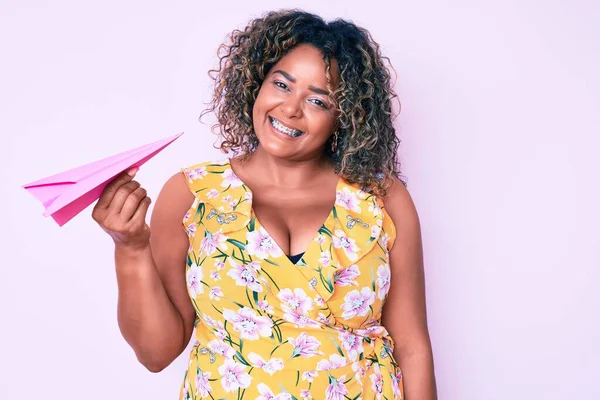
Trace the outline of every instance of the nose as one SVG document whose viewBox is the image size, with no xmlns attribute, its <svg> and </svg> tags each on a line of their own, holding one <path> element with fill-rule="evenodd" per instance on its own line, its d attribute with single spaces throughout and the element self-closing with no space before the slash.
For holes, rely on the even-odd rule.
<svg viewBox="0 0 600 400">
<path fill-rule="evenodd" d="M 300 118 L 302 115 L 302 101 L 299 96 L 295 96 L 289 95 L 282 103 L 280 107 L 284 115 L 289 118 Z"/>
</svg>

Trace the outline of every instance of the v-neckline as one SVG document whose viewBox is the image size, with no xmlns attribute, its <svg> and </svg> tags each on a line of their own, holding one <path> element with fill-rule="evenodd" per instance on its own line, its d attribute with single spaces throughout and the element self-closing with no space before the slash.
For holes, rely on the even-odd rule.
<svg viewBox="0 0 600 400">
<path fill-rule="evenodd" d="M 311 251 L 313 247 L 317 244 L 317 240 L 320 234 L 321 229 L 335 216 L 335 209 L 338 197 L 337 194 L 341 189 L 344 182 L 343 178 L 339 175 L 335 188 L 334 202 L 326 218 L 318 227 L 316 232 L 312 237 L 306 249 L 302 252 L 295 253 L 304 255 L 294 264 L 288 257 L 279 244 L 261 222 L 254 211 L 253 205 L 254 199 L 254 194 L 250 187 L 235 172 L 231 163 L 231 158 L 227 158 L 227 167 L 239 181 L 248 193 L 250 194 L 249 205 L 251 217 L 255 219 L 255 223 L 258 227 L 263 229 L 266 234 L 268 235 L 272 242 L 282 254 L 277 258 L 282 258 L 290 265 L 296 267 L 300 267 L 304 266 L 304 259 Z"/>
</svg>

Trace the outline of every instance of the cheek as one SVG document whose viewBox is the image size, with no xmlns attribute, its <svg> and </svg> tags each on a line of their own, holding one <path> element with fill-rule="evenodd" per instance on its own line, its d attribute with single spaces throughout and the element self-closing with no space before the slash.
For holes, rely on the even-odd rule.
<svg viewBox="0 0 600 400">
<path fill-rule="evenodd" d="M 262 98 L 261 93 L 260 91 L 254 103 L 253 108 L 253 116 L 256 117 L 256 116 L 262 107 Z"/>
<path fill-rule="evenodd" d="M 323 112 L 318 112 L 311 119 L 310 125 L 310 129 L 313 133 L 317 133 L 319 137 L 324 141 L 333 133 L 334 124 L 335 120 L 330 114 Z"/>
<path fill-rule="evenodd" d="M 273 95 L 268 88 L 262 87 L 259 92 L 253 106 L 253 115 L 255 118 L 261 116 L 259 115 L 263 113 L 270 109 L 275 101 L 276 100 Z"/>
</svg>

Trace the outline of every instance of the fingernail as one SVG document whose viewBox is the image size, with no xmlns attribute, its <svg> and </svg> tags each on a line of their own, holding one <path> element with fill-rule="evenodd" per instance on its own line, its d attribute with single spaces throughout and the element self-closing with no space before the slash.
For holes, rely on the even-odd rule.
<svg viewBox="0 0 600 400">
<path fill-rule="evenodd" d="M 138 170 L 137 166 L 136 168 L 133 168 L 127 171 L 127 174 L 133 177 L 137 172 Z"/>
</svg>

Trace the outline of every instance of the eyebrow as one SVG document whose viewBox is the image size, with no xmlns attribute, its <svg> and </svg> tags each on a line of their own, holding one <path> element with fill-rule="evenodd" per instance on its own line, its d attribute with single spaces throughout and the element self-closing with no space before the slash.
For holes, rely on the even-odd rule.
<svg viewBox="0 0 600 400">
<path fill-rule="evenodd" d="M 296 83 L 296 79 L 288 73 L 282 70 L 277 70 L 272 73 L 274 74 L 278 73 L 284 76 L 285 78 L 293 83 Z M 314 92 L 322 95 L 329 96 L 329 92 L 328 91 L 314 86 L 310 86 L 309 89 Z"/>
</svg>

